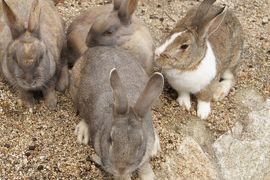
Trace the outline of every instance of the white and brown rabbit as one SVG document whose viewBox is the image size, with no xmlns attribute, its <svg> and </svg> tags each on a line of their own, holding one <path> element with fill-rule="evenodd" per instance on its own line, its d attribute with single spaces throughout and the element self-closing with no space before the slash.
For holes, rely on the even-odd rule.
<svg viewBox="0 0 270 180">
<path fill-rule="evenodd" d="M 84 53 L 87 48 L 87 45 L 92 46 L 91 47 L 100 45 L 105 46 L 119 46 L 130 51 L 136 57 L 140 64 L 141 64 L 148 74 L 152 74 L 153 62 L 153 41 L 150 33 L 147 27 L 138 19 L 133 15 L 137 7 L 138 0 L 114 0 L 112 5 L 108 5 L 91 8 L 81 15 L 75 19 L 69 27 L 67 35 L 68 43 L 68 52 L 71 65 Z"/>
<path fill-rule="evenodd" d="M 2 10 L 0 25 L 2 27 L 0 30 L 0 51 L 1 49 L 0 57 L 1 73 L 4 77 L 20 94 L 23 99 L 29 107 L 33 107 L 35 100 L 33 94 L 36 91 L 42 91 L 45 100 L 45 104 L 50 108 L 54 108 L 56 106 L 57 100 L 55 92 L 55 88 L 63 92 L 68 86 L 68 72 L 67 63 L 60 58 L 62 49 L 65 44 L 65 35 L 63 22 L 54 5 L 53 1 L 49 0 L 26 0 L 22 1 L 14 0 L 1 0 Z"/>
<path fill-rule="evenodd" d="M 153 127 L 150 108 L 154 101 L 158 98 L 162 91 L 164 82 L 163 76 L 159 73 L 155 73 L 149 78 L 143 68 L 139 65 L 134 56 L 124 49 L 118 47 L 96 46 L 88 49 L 80 59 L 75 64 L 72 70 L 70 88 L 71 92 L 71 96 L 74 102 L 75 108 L 83 119 L 77 126 L 75 131 L 79 142 L 86 144 L 90 141 L 97 155 L 93 159 L 102 166 L 105 170 L 113 175 L 115 179 L 130 179 L 132 172 L 139 169 L 139 176 L 144 180 L 151 180 L 155 178 L 149 160 L 159 151 L 159 139 Z"/>
<path fill-rule="evenodd" d="M 163 72 L 169 83 L 178 93 L 177 101 L 187 109 L 189 110 L 191 106 L 190 94 L 195 94 L 198 100 L 197 109 L 197 115 L 202 119 L 207 118 L 211 110 L 210 103 L 212 99 L 217 100 L 222 100 L 229 92 L 235 82 L 236 69 L 239 63 L 241 53 L 243 44 L 243 31 L 240 23 L 231 11 L 227 10 L 226 6 L 221 7 L 212 5 L 216 0 L 204 0 L 199 6 L 190 10 L 183 19 L 180 20 L 161 46 L 157 48 L 155 52 L 157 65 L 161 67 Z"/>
</svg>

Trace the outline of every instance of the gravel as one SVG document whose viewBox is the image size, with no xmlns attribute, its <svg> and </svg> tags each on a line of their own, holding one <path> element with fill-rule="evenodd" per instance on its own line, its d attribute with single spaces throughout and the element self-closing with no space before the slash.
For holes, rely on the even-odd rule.
<svg viewBox="0 0 270 180">
<path fill-rule="evenodd" d="M 74 112 L 69 93 L 62 94 L 58 93 L 58 108 L 54 111 L 49 111 L 41 100 L 35 107 L 32 112 L 22 106 L 20 101 L 16 92 L 3 82 L 0 82 L 0 116 L 1 120 L 0 129 L 0 179 L 100 179 L 104 176 L 106 180 L 113 178 L 103 171 L 90 160 L 89 155 L 94 152 L 89 146 L 79 145 L 74 134 L 74 128 L 80 119 Z M 237 121 L 241 121 L 245 116 L 248 110 L 239 107 L 235 95 L 240 89 L 252 88 L 256 89 L 266 97 L 270 96 L 270 17 L 269 11 L 270 5 L 268 0 L 245 1 L 241 0 L 218 0 L 217 4 L 228 4 L 230 9 L 232 9 L 240 20 L 243 26 L 245 34 L 245 48 L 241 60 L 241 64 L 238 73 L 238 80 L 237 84 L 223 101 L 212 103 L 212 113 L 205 123 L 207 129 L 215 139 L 231 128 Z M 200 120 L 196 117 L 195 106 L 194 102 L 192 105 L 192 110 L 188 112 L 182 109 L 175 100 L 177 94 L 166 84 L 164 92 L 153 109 L 154 124 L 159 134 L 161 142 L 162 152 L 151 161 L 155 171 L 160 171 L 160 165 L 164 160 L 164 156 L 169 154 L 177 149 L 176 147 L 182 142 L 183 133 L 182 129 L 191 119 Z M 136 14 L 149 26 L 154 38 L 156 47 L 160 42 L 173 27 L 178 19 L 184 16 L 188 9 L 198 2 L 195 0 L 140 0 Z M 110 1 L 98 0 L 66 0 L 56 6 L 62 15 L 67 25 L 78 15 L 89 7 L 110 3 Z"/>
</svg>

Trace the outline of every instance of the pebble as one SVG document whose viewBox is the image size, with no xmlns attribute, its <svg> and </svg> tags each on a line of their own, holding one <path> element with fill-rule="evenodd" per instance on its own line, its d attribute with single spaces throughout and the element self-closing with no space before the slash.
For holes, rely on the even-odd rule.
<svg viewBox="0 0 270 180">
<path fill-rule="evenodd" d="M 31 154 L 31 153 L 27 151 L 26 153 L 25 151 L 25 156 L 29 157 Z"/>
<path fill-rule="evenodd" d="M 44 169 L 44 166 L 43 165 L 39 165 L 37 168 L 38 171 L 40 171 Z"/>
<path fill-rule="evenodd" d="M 4 144 L 4 147 L 9 148 L 12 146 L 9 144 Z"/>
</svg>

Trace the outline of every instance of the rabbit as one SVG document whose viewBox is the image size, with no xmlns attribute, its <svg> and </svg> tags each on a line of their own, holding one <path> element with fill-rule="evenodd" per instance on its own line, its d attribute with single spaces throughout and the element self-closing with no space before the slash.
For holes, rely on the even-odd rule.
<svg viewBox="0 0 270 180">
<path fill-rule="evenodd" d="M 228 9 L 226 5 L 222 6 L 213 6 L 214 0 L 205 0 L 197 7 L 193 8 L 187 12 L 186 16 L 181 19 L 162 44 L 155 51 L 155 61 L 157 66 L 161 67 L 164 75 L 172 87 L 178 92 L 178 96 L 177 100 L 179 104 L 184 106 L 188 111 L 191 107 L 190 94 L 194 94 L 197 99 L 197 115 L 202 119 L 206 119 L 209 115 L 211 111 L 210 100 L 220 101 L 226 96 L 234 85 L 236 80 L 236 73 L 243 47 L 243 32 L 241 24 L 235 15 Z"/>
<path fill-rule="evenodd" d="M 152 73 L 153 63 L 153 58 L 154 51 L 153 40 L 149 31 L 147 27 L 137 18 L 133 14 L 137 7 L 138 0 L 114 0 L 112 6 L 111 4 L 103 6 L 95 7 L 90 9 L 75 19 L 69 27 L 67 33 L 69 60 L 70 58 L 70 64 L 73 64 L 86 50 L 88 45 L 93 46 L 101 45 L 104 46 L 119 46 L 130 51 L 134 55 L 138 58 L 137 59 L 149 75 Z"/>
<path fill-rule="evenodd" d="M 68 86 L 69 81 L 67 61 L 60 58 L 62 52 L 62 48 L 66 46 L 66 42 L 64 30 L 64 24 L 55 7 L 53 1 L 49 0 L 27 0 L 22 3 L 22 1 L 12 0 L 2 0 L 2 10 L 0 26 L 3 27 L 0 31 L 0 36 L 2 40 L 0 43 L 1 52 L 0 61 L 0 71 L 5 80 L 11 84 L 18 92 L 28 107 L 32 108 L 35 102 L 34 93 L 37 91 L 41 91 L 44 97 L 46 106 L 52 109 L 56 108 L 57 100 L 55 90 L 64 91 Z"/>
<path fill-rule="evenodd" d="M 149 161 L 151 157 L 156 155 L 160 149 L 159 140 L 158 136 L 154 129 L 150 110 L 151 106 L 161 93 L 163 89 L 164 79 L 161 73 L 155 73 L 149 78 L 145 71 L 130 52 L 119 47 L 97 46 L 88 49 L 76 62 L 71 71 L 70 93 L 76 110 L 82 118 L 76 127 L 75 132 L 80 143 L 88 144 L 90 142 L 96 153 L 92 159 L 107 171 L 113 175 L 115 179 L 131 179 L 131 175 L 135 170 L 139 169 L 139 175 L 141 179 L 146 180 L 154 179 L 154 174 Z"/>
</svg>

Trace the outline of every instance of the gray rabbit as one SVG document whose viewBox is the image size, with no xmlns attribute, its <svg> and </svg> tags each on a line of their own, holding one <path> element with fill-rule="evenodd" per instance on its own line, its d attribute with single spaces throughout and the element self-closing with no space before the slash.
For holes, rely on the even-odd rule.
<svg viewBox="0 0 270 180">
<path fill-rule="evenodd" d="M 26 0 L 22 1 L 12 0 L 2 0 L 1 3 L 2 7 L 0 25 L 0 36 L 1 40 L 0 45 L 0 66 L 1 64 L 0 72 L 4 77 L 19 93 L 29 107 L 33 107 L 35 99 L 34 100 L 33 92 L 38 91 L 42 91 L 45 100 L 45 104 L 50 108 L 54 108 L 56 106 L 57 100 L 55 92 L 55 88 L 63 92 L 68 86 L 68 71 L 66 62 L 60 58 L 62 49 L 66 42 L 65 41 L 64 24 L 55 7 L 53 1 L 49 0 Z"/>
<path fill-rule="evenodd" d="M 91 8 L 84 13 L 77 17 L 68 28 L 67 36 L 68 42 L 68 52 L 70 64 L 72 64 L 87 50 L 87 46 L 91 46 L 91 47 L 100 45 L 103 46 L 118 46 L 123 48 L 129 51 L 132 55 L 137 57 L 137 60 L 142 66 L 149 75 L 151 75 L 153 70 L 153 41 L 150 33 L 148 29 L 134 14 L 137 7 L 138 0 L 114 0 L 112 4 L 101 6 Z"/>
<path fill-rule="evenodd" d="M 70 92 L 74 102 L 75 108 L 83 119 L 77 126 L 75 131 L 79 142 L 86 144 L 90 141 L 97 155 L 96 160 L 106 171 L 114 175 L 115 179 L 130 179 L 132 172 L 138 169 L 140 178 L 145 180 L 154 179 L 154 174 L 149 162 L 150 158 L 156 154 L 160 148 L 159 143 L 159 139 L 153 127 L 150 109 L 154 101 L 158 98 L 162 91 L 164 82 L 163 76 L 159 73 L 155 73 L 149 78 L 143 69 L 138 63 L 134 56 L 127 51 L 118 47 L 96 46 L 98 47 L 89 48 L 79 60 L 75 64 L 72 70 Z"/>
</svg>

